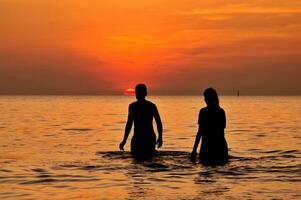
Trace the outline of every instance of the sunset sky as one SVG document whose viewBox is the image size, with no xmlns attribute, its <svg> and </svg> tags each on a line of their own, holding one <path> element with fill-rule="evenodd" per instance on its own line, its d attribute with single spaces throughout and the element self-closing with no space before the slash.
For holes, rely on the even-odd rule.
<svg viewBox="0 0 301 200">
<path fill-rule="evenodd" d="M 237 90 L 246 95 L 301 95 L 301 0 L 254 0 L 250 1 L 216 0 L 152 0 L 148 1 L 132 0 L 0 0 L 0 94 L 122 94 L 125 89 L 134 87 L 136 83 L 142 82 L 148 84 L 151 94 L 200 94 L 205 87 L 214 87 L 222 94 L 235 94 Z"/>
</svg>

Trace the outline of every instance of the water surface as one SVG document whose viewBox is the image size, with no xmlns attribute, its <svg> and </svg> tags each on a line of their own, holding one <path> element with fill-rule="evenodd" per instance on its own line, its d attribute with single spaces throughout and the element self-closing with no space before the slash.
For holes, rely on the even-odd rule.
<svg viewBox="0 0 301 200">
<path fill-rule="evenodd" d="M 230 150 L 231 160 L 226 166 L 206 167 L 189 161 L 189 156 L 197 129 L 197 120 L 199 109 L 204 106 L 202 97 L 187 96 L 167 97 L 148 97 L 158 105 L 164 127 L 164 144 L 157 157 L 151 161 L 139 162 L 133 160 L 128 152 L 130 141 L 126 144 L 126 152 L 118 152 L 118 145 L 123 136 L 124 126 L 127 115 L 128 104 L 133 101 L 134 97 L 110 96 L 1 96 L 0 101 L 0 199 L 201 199 L 301 199 L 301 97 L 221 97 L 221 105 L 225 109 L 227 117 L 226 137 Z"/>
</svg>

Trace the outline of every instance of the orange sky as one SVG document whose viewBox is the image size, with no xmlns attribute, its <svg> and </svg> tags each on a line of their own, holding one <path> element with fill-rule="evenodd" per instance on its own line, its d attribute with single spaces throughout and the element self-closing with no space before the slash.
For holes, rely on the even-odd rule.
<svg viewBox="0 0 301 200">
<path fill-rule="evenodd" d="M 301 94 L 301 23 L 301 1 L 297 0 L 284 1 L 280 0 L 227 1 L 217 0 L 154 0 L 150 1 L 130 0 L 111 0 L 107 1 L 97 0 L 62 0 L 58 1 L 48 0 L 0 0 L 0 93 L 5 94 L 101 94 L 122 93 L 125 88 L 132 88 L 138 82 L 147 83 L 154 94 L 199 94 L 205 87 L 215 87 L 223 94 L 235 94 L 238 88 L 242 94 L 260 95 L 271 94 Z"/>
</svg>

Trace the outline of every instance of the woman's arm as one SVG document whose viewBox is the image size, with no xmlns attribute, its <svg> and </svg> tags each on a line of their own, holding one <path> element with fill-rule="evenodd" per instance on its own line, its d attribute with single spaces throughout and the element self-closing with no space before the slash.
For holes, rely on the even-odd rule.
<svg viewBox="0 0 301 200">
<path fill-rule="evenodd" d="M 202 119 L 201 114 L 202 112 L 200 111 L 198 119 L 198 123 L 199 125 L 197 135 L 196 135 L 194 144 L 193 149 L 191 155 L 191 159 L 194 160 L 195 160 L 197 152 L 197 149 L 202 135 L 201 126 L 201 121 Z"/>
<path fill-rule="evenodd" d="M 198 146 L 202 135 L 201 131 L 200 126 L 199 126 L 197 134 L 195 140 L 192 152 L 192 157 L 193 155 L 196 156 Z"/>
<path fill-rule="evenodd" d="M 191 160 L 194 161 L 195 161 L 197 153 L 197 149 L 202 135 L 200 129 L 200 127 L 199 127 L 195 140 L 193 148 L 191 155 Z"/>
<path fill-rule="evenodd" d="M 223 127 L 226 128 L 226 115 L 224 109 L 223 112 Z"/>
</svg>

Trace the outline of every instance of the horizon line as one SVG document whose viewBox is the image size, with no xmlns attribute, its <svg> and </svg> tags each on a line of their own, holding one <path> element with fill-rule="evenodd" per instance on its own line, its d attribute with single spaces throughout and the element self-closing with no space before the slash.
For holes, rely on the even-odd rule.
<svg viewBox="0 0 301 200">
<path fill-rule="evenodd" d="M 124 95 L 123 93 L 117 94 L 111 93 L 113 94 L 75 94 L 41 94 L 27 94 L 17 93 L 15 94 L 0 94 L 0 96 L 122 96 L 127 97 L 136 96 L 134 95 Z M 220 93 L 219 96 L 235 96 L 240 97 L 249 96 L 301 96 L 301 94 L 241 94 L 238 96 L 236 95 L 238 94 L 230 94 L 224 93 L 226 94 Z M 203 94 L 201 93 L 199 94 L 149 94 L 146 96 L 203 96 Z"/>
</svg>

